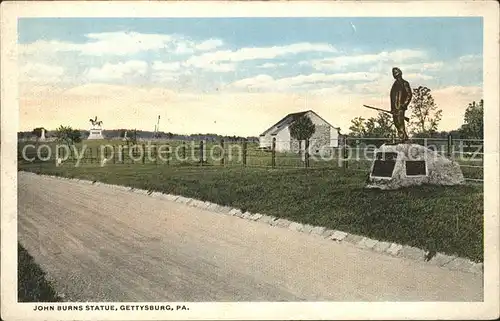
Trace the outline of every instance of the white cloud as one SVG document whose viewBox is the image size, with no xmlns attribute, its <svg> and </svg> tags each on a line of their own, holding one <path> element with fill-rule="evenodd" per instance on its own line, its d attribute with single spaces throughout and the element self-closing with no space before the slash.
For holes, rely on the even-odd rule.
<svg viewBox="0 0 500 321">
<path fill-rule="evenodd" d="M 302 62 L 302 64 L 310 64 L 315 70 L 340 70 L 349 67 L 355 67 L 368 65 L 372 65 L 371 71 L 380 70 L 380 64 L 399 64 L 409 60 L 424 58 L 428 56 L 424 51 L 416 50 L 403 49 L 390 52 L 385 51 L 375 54 L 352 55 L 346 56 L 340 56 L 314 60 L 310 62 Z M 373 64 L 377 64 L 374 67 Z"/>
<path fill-rule="evenodd" d="M 47 41 L 45 40 L 38 40 L 28 44 L 18 44 L 18 54 L 22 56 L 23 55 L 31 55 L 48 54 L 52 54 L 56 52 L 78 51 L 78 44 L 76 44 L 54 40 Z"/>
<path fill-rule="evenodd" d="M 190 70 L 185 70 L 184 63 L 179 61 L 171 62 L 154 61 L 151 66 L 152 75 L 154 80 L 162 82 L 169 81 L 177 80 L 180 74 L 188 74 Z"/>
<path fill-rule="evenodd" d="M 107 63 L 100 68 L 91 68 L 86 71 L 84 77 L 91 81 L 100 81 L 117 80 L 121 80 L 127 78 L 132 78 L 146 75 L 148 69 L 148 65 L 145 61 L 131 60 L 132 61 L 122 62 L 114 64 Z"/>
<path fill-rule="evenodd" d="M 151 68 L 153 76 L 156 80 L 167 81 L 173 80 L 177 79 L 180 75 L 187 75 L 193 72 L 191 67 L 185 62 L 179 61 L 174 62 L 170 62 L 154 61 Z M 222 73 L 236 71 L 236 64 L 232 63 L 223 63 L 221 64 L 209 64 L 202 66 L 197 66 L 201 69 L 208 72 L 218 72 Z"/>
<path fill-rule="evenodd" d="M 190 54 L 199 51 L 208 51 L 216 48 L 222 46 L 223 42 L 218 39 L 209 39 L 198 43 L 177 35 L 159 34 L 149 34 L 134 32 L 128 32 L 119 31 L 115 32 L 91 33 L 85 35 L 89 42 L 80 43 L 64 42 L 56 40 L 39 40 L 32 43 L 19 45 L 19 55 L 33 55 L 41 53 L 45 53 L 52 54 L 58 52 L 67 52 L 72 51 L 80 53 L 82 55 L 93 56 L 108 55 L 123 56 L 130 55 L 145 51 L 153 51 L 163 49 L 167 49 L 176 54 Z"/>
<path fill-rule="evenodd" d="M 68 42 L 40 40 L 29 44 L 23 44 L 19 46 L 19 53 L 22 55 L 31 55 L 39 53 L 49 53 L 73 51 L 78 52 L 82 55 L 96 56 L 103 55 L 114 55 L 121 56 L 134 54 L 142 51 L 155 50 L 168 47 L 170 43 L 174 40 L 173 36 L 160 34 L 146 34 L 134 32 L 105 32 L 103 33 L 92 33 L 85 35 L 90 41 L 83 43 L 72 43 Z"/>
<path fill-rule="evenodd" d="M 210 64 L 203 66 L 202 70 L 203 69 L 207 71 L 216 72 L 231 72 L 236 70 L 236 64 L 232 63 L 222 63 L 220 64 Z"/>
<path fill-rule="evenodd" d="M 183 65 L 182 62 L 177 61 L 173 62 L 166 62 L 158 61 L 154 61 L 151 67 L 153 71 L 176 71 L 180 70 Z"/>
<path fill-rule="evenodd" d="M 432 76 L 419 73 L 409 73 L 404 76 L 406 80 L 430 80 L 435 78 Z"/>
<path fill-rule="evenodd" d="M 88 34 L 85 36 L 95 41 L 87 43 L 81 45 L 80 50 L 82 54 L 89 55 L 111 54 L 116 55 L 128 55 L 143 51 L 165 48 L 169 43 L 173 41 L 173 37 L 169 35 L 157 34 L 145 34 L 134 32 L 109 32 L 105 33 L 100 33 Z"/>
<path fill-rule="evenodd" d="M 58 82 L 64 74 L 64 68 L 60 66 L 40 63 L 28 63 L 20 68 L 20 81 L 32 82 L 45 83 Z"/>
<path fill-rule="evenodd" d="M 424 63 L 408 64 L 399 66 L 399 68 L 405 71 L 414 71 L 419 72 L 432 71 L 436 71 L 440 70 L 443 66 L 443 62 L 433 62 L 431 63 Z"/>
<path fill-rule="evenodd" d="M 234 51 L 230 50 L 224 50 L 207 53 L 192 57 L 186 61 L 188 65 L 200 68 L 205 68 L 206 66 L 226 62 L 240 62 L 249 60 L 266 59 L 273 59 L 277 57 L 282 56 L 307 52 L 336 52 L 335 48 L 328 44 L 297 43 L 292 45 L 254 48 L 242 48 Z"/>
<path fill-rule="evenodd" d="M 287 63 L 266 63 L 256 66 L 256 68 L 264 68 L 262 69 L 276 68 L 287 65 L 285 64 Z"/>
<path fill-rule="evenodd" d="M 463 63 L 467 63 L 476 62 L 482 61 L 482 57 L 479 55 L 465 55 L 458 58 L 459 62 Z"/>
<path fill-rule="evenodd" d="M 442 70 L 443 66 L 443 62 L 419 63 L 414 63 L 410 64 L 400 63 L 396 64 L 392 62 L 386 61 L 382 61 L 372 65 L 369 69 L 369 71 L 374 72 L 379 72 L 384 73 L 390 75 L 392 74 L 392 68 L 397 66 L 399 68 L 403 71 L 403 77 L 408 77 L 408 75 L 421 75 L 427 72 L 433 72 Z M 429 75 L 424 77 L 430 77 Z"/>
<path fill-rule="evenodd" d="M 195 52 L 194 47 L 195 46 L 192 42 L 188 41 L 179 41 L 175 43 L 175 48 L 173 52 L 173 53 L 181 55 L 188 54 L 192 54 Z"/>
<path fill-rule="evenodd" d="M 210 39 L 200 43 L 195 46 L 196 49 L 202 51 L 209 51 L 217 48 L 223 45 L 223 41 L 219 39 Z"/>
<path fill-rule="evenodd" d="M 308 86 L 314 84 L 351 81 L 372 81 L 379 78 L 380 74 L 375 73 L 352 72 L 354 73 L 341 73 L 333 74 L 315 73 L 307 75 L 301 75 L 276 79 L 268 75 L 261 75 L 236 81 L 228 86 L 236 88 L 259 89 L 264 89 L 283 90 L 300 87 Z"/>
</svg>

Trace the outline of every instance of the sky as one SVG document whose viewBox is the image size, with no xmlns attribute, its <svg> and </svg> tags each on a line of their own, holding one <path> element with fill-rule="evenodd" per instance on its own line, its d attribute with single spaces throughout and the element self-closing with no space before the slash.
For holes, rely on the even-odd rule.
<svg viewBox="0 0 500 321">
<path fill-rule="evenodd" d="M 393 81 L 391 70 L 396 65 L 413 88 L 423 86 L 430 88 L 436 103 L 443 112 L 440 130 L 457 129 L 463 122 L 463 116 L 468 103 L 482 98 L 483 23 L 481 18 L 467 17 L 441 18 L 331 18 L 23 18 L 18 20 L 18 55 L 20 102 L 20 131 L 42 126 L 51 130 L 63 124 L 86 130 L 90 127 L 89 118 L 99 117 L 105 129 L 130 128 L 153 130 L 159 114 L 161 131 L 187 134 L 194 133 L 214 133 L 232 135 L 257 136 L 288 113 L 311 109 L 346 134 L 354 116 L 373 117 L 377 112 L 362 108 L 363 104 L 389 109 L 389 91 Z"/>
</svg>

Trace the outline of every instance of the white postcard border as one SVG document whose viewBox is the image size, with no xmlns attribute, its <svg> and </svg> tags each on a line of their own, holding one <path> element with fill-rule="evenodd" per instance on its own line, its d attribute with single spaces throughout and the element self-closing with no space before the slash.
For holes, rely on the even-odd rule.
<svg viewBox="0 0 500 321">
<path fill-rule="evenodd" d="M 404 319 L 408 318 L 431 319 L 448 319 L 493 318 L 498 316 L 499 302 L 499 214 L 499 140 L 498 136 L 499 120 L 499 52 L 498 44 L 499 26 L 498 4 L 493 1 L 441 1 L 423 2 L 411 1 L 398 3 L 390 2 L 314 2 L 208 2 L 95 2 L 34 2 L 3 2 L 1 9 L 1 100 L 1 267 L 2 279 L 1 288 L 2 318 L 7 320 L 50 319 L 120 320 L 129 319 L 149 319 L 153 320 L 182 319 L 206 320 L 211 319 L 245 319 L 274 320 L 297 319 Z M 484 240 L 485 244 L 484 261 L 484 302 L 473 303 L 425 302 L 343 303 L 332 302 L 248 303 L 197 303 L 181 302 L 189 307 L 189 311 L 173 311 L 168 313 L 119 311 L 115 312 L 67 312 L 55 311 L 33 312 L 34 303 L 17 303 L 17 137 L 18 121 L 17 52 L 16 48 L 17 30 L 17 18 L 23 17 L 229 17 L 341 17 L 345 16 L 368 17 L 419 17 L 482 16 L 484 24 L 483 88 L 485 104 L 485 125 Z M 101 303 L 119 306 L 126 303 Z M 68 303 L 48 304 L 55 306 Z M 179 303 L 165 303 L 174 306 Z"/>
</svg>

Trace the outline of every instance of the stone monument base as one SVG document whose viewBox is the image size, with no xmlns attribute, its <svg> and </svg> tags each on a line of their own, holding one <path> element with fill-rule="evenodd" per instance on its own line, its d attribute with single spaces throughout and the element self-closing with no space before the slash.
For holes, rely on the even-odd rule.
<svg viewBox="0 0 500 321">
<path fill-rule="evenodd" d="M 87 139 L 88 140 L 104 139 L 104 136 L 102 134 L 102 130 L 100 129 L 92 129 L 91 128 L 90 133 Z"/>
<path fill-rule="evenodd" d="M 442 185 L 459 185 L 465 183 L 465 179 L 458 163 L 446 158 L 438 153 L 418 144 L 385 144 L 375 151 L 375 158 L 372 164 L 369 177 L 366 186 L 368 188 L 377 188 L 387 190 L 425 184 Z"/>
</svg>

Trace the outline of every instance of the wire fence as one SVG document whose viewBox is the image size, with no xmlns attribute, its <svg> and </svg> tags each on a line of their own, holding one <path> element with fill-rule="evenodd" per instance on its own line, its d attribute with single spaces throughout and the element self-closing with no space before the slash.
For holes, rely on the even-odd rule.
<svg viewBox="0 0 500 321">
<path fill-rule="evenodd" d="M 257 143 L 253 141 L 226 141 L 222 139 L 218 141 L 144 141 L 133 145 L 117 141 L 100 142 L 96 141 L 85 141 L 81 144 L 69 146 L 55 142 L 20 142 L 18 148 L 18 164 L 36 164 L 40 166 L 49 163 L 58 166 L 99 166 L 127 164 L 136 164 L 164 166 L 233 166 L 283 168 L 340 168 L 347 170 L 368 172 L 375 158 L 377 149 L 384 143 L 393 143 L 393 138 L 344 137 L 338 139 L 324 140 L 296 141 L 272 139 L 268 142 Z M 454 139 L 450 136 L 446 138 L 412 138 L 410 142 L 422 145 L 438 154 L 453 160 L 459 164 L 467 180 L 481 182 L 483 178 L 484 141 L 476 139 Z"/>
</svg>

